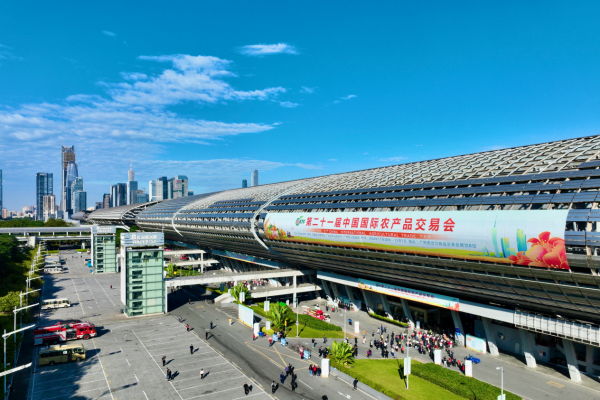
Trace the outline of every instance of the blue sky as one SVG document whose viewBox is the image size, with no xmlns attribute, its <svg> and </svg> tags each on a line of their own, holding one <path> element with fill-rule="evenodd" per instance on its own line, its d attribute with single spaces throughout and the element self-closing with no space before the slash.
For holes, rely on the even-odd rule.
<svg viewBox="0 0 600 400">
<path fill-rule="evenodd" d="M 90 206 L 109 190 L 109 184 L 126 181 L 130 157 L 141 188 L 157 176 L 186 174 L 195 193 L 239 187 L 255 168 L 259 169 L 261 184 L 581 136 L 599 133 L 600 2 L 585 2 L 385 2 L 241 2 L 237 1 L 57 3 L 39 2 L 5 2 L 0 5 L 0 167 L 3 171 L 5 207 L 13 210 L 34 202 L 35 172 L 55 173 L 54 194 L 60 191 L 60 144 L 75 146 Z"/>
</svg>

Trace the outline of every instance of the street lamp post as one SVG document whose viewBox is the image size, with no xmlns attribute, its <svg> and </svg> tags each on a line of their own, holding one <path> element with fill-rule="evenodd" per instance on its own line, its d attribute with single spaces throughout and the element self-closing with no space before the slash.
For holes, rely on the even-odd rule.
<svg viewBox="0 0 600 400">
<path fill-rule="evenodd" d="M 20 292 L 20 307 L 23 307 L 22 302 L 22 296 L 24 295 L 28 295 L 28 293 L 32 293 L 37 291 L 41 291 L 41 289 L 34 289 L 36 290 L 29 291 L 25 293 Z M 19 326 L 22 327 L 22 314 L 20 314 L 20 322 Z"/>
<path fill-rule="evenodd" d="M 505 398 L 503 391 L 503 367 L 496 367 L 497 370 L 500 370 L 501 374 L 501 397 L 500 395 L 499 400 L 504 400 Z"/>
<path fill-rule="evenodd" d="M 6 329 L 4 329 L 3 339 L 4 341 L 4 370 L 6 370 L 6 340 L 11 334 L 15 334 L 21 331 L 32 328 L 36 325 L 30 325 L 30 326 L 16 330 L 12 332 L 6 333 Z M 4 383 L 3 394 L 7 393 L 6 392 L 6 375 L 4 375 Z"/>
</svg>

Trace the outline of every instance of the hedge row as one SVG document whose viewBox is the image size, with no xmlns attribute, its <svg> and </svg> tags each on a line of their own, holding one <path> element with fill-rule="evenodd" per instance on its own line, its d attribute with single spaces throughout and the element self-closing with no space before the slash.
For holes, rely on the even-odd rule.
<svg viewBox="0 0 600 400">
<path fill-rule="evenodd" d="M 344 373 L 358 379 L 362 384 L 366 385 L 391 398 L 395 400 L 400 400 L 405 399 L 400 394 L 390 390 L 387 388 L 371 380 L 368 376 L 358 373 L 354 370 L 346 367 L 339 363 L 330 360 L 331 366 Z"/>
<path fill-rule="evenodd" d="M 412 363 L 411 368 L 412 374 L 430 382 L 462 397 L 473 400 L 496 400 L 499 394 L 499 388 L 471 377 L 465 377 L 462 373 L 448 369 L 432 363 L 423 364 L 419 363 Z M 507 400 L 520 400 L 521 397 L 507 391 L 503 391 Z"/>
<path fill-rule="evenodd" d="M 298 320 L 301 325 L 317 330 L 324 331 L 342 331 L 342 328 L 336 325 L 332 324 L 326 322 L 305 314 L 298 314 Z M 251 307 L 255 312 L 265 318 L 268 318 L 264 310 L 264 303 L 258 303 L 258 305 Z"/>
<path fill-rule="evenodd" d="M 373 318 L 384 321 L 391 324 L 403 327 L 407 327 L 410 326 L 406 323 L 398 321 L 385 317 L 373 313 L 369 313 L 369 315 Z"/>
</svg>

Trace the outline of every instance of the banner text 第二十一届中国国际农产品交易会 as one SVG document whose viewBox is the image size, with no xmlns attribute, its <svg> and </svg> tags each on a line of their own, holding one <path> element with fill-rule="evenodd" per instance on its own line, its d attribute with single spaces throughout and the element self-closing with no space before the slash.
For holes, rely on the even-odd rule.
<svg viewBox="0 0 600 400">
<path fill-rule="evenodd" d="M 568 210 L 496 210 L 492 211 L 418 211 L 396 212 L 335 212 L 297 213 L 267 213 L 264 225 L 265 233 L 268 239 L 382 250 L 398 252 L 485 261 L 569 270 L 564 243 L 564 232 Z"/>
</svg>

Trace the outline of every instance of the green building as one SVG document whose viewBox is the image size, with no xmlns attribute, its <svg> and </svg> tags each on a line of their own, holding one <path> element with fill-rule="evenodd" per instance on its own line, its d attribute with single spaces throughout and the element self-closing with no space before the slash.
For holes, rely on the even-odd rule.
<svg viewBox="0 0 600 400">
<path fill-rule="evenodd" d="M 128 317 L 161 313 L 165 312 L 166 306 L 166 291 L 163 276 L 163 253 L 164 235 L 160 233 L 121 233 L 120 257 L 121 263 L 121 300 L 125 306 L 125 313 Z"/>
<path fill-rule="evenodd" d="M 118 273 L 116 247 L 116 226 L 101 226 L 93 225 L 91 232 L 91 254 L 93 273 Z"/>
</svg>

